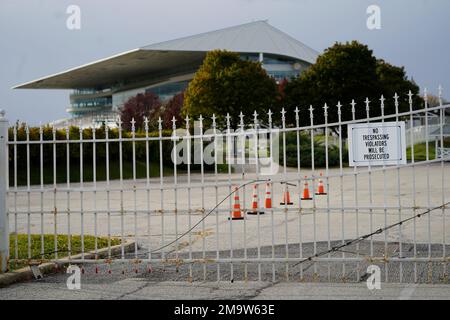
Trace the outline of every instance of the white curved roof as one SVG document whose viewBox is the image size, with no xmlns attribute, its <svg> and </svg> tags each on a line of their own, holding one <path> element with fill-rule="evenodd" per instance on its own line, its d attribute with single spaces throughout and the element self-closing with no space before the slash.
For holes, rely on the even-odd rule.
<svg viewBox="0 0 450 320">
<path fill-rule="evenodd" d="M 304 44 L 272 26 L 264 20 L 254 22 L 200 34 L 146 46 L 140 49 L 148 50 L 187 51 L 210 51 L 216 49 L 224 49 L 230 51 L 244 53 L 257 52 L 277 54 L 295 58 L 313 64 L 319 53 Z"/>
<path fill-rule="evenodd" d="M 207 52 L 216 49 L 222 49 L 234 52 L 245 53 L 260 53 L 275 54 L 293 58 L 313 64 L 318 55 L 316 51 L 270 25 L 265 21 L 257 21 L 223 29 L 146 46 L 86 64 L 58 73 L 15 86 L 14 88 L 41 89 L 70 89 L 109 86 L 130 80 L 145 79 L 164 76 L 176 71 L 181 72 L 188 70 L 193 73 L 193 68 L 200 66 Z"/>
</svg>

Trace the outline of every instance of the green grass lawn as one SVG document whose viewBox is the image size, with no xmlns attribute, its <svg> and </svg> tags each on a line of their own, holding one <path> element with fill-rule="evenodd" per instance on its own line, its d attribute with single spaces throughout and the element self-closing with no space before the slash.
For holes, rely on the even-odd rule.
<svg viewBox="0 0 450 320">
<path fill-rule="evenodd" d="M 426 143 L 422 143 L 418 144 L 414 144 L 414 160 L 417 161 L 425 161 L 426 159 Z M 429 156 L 429 160 L 434 160 L 435 158 L 435 146 L 434 142 L 429 142 L 428 147 L 429 145 L 429 150 L 428 154 Z M 407 147 L 407 159 L 411 161 L 411 147 Z"/>
<path fill-rule="evenodd" d="M 66 163 L 57 163 L 56 170 L 56 179 L 57 183 L 64 183 L 67 181 L 66 170 Z M 120 178 L 120 165 L 119 161 L 111 161 L 109 164 L 109 179 L 114 180 Z M 72 162 L 70 165 L 70 182 L 80 182 L 80 167 L 79 162 Z M 83 164 L 83 181 L 88 182 L 93 181 L 93 167 L 92 162 Z M 106 181 L 106 165 L 103 161 L 96 164 L 96 181 Z M 133 167 L 131 162 L 123 162 L 123 179 L 133 179 Z M 43 169 L 44 174 L 43 176 L 44 184 L 53 184 L 53 166 L 48 166 Z M 146 178 L 146 163 L 138 161 L 136 163 L 136 178 Z M 26 170 L 19 167 L 17 171 L 17 182 L 19 186 L 27 184 L 27 174 Z M 35 185 L 40 184 L 40 172 L 39 167 L 34 170 L 30 170 L 30 184 Z M 160 173 L 159 163 L 150 163 L 149 170 L 150 177 L 159 177 Z M 163 167 L 164 175 L 171 175 L 173 172 L 173 167 Z M 10 170 L 10 185 L 14 184 L 13 170 Z"/>
<path fill-rule="evenodd" d="M 54 235 L 50 234 L 44 234 L 44 257 L 41 256 L 41 235 L 37 234 L 31 234 L 31 253 L 32 259 L 51 259 L 55 258 Z M 28 234 L 17 234 L 17 259 L 28 259 Z M 66 235 L 57 235 L 58 258 L 68 257 L 68 241 L 69 237 Z M 77 235 L 71 235 L 71 254 L 74 255 L 81 253 L 81 236 Z M 95 248 L 95 236 L 84 235 L 84 242 L 85 252 L 93 251 Z M 16 256 L 15 244 L 16 238 L 16 234 L 10 234 L 10 258 L 15 260 Z M 97 237 L 97 245 L 98 249 L 104 248 L 108 246 L 108 239 L 104 237 Z M 10 270 L 20 269 L 28 264 L 23 261 L 18 262 L 10 261 Z M 111 246 L 121 244 L 119 239 L 111 238 Z"/>
</svg>

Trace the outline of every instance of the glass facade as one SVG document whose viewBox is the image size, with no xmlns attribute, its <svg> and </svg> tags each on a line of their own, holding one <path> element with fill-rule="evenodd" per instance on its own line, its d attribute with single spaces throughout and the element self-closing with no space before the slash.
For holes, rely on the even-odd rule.
<svg viewBox="0 0 450 320">
<path fill-rule="evenodd" d="M 240 58 L 243 60 L 258 62 L 259 60 L 259 54 L 255 53 L 242 53 L 244 54 L 240 54 Z"/>
<path fill-rule="evenodd" d="M 175 95 L 187 89 L 191 76 L 184 75 L 182 80 L 175 81 L 170 83 L 165 83 L 144 87 L 121 91 L 120 88 L 114 88 L 114 94 L 111 88 L 102 89 L 86 88 L 81 88 L 74 90 L 70 97 L 71 105 L 67 111 L 75 117 L 90 116 L 112 114 L 126 102 L 131 97 L 135 96 L 139 93 L 154 93 L 164 102 L 170 99 Z M 287 57 L 273 54 L 247 53 L 241 53 L 239 57 L 243 60 L 258 62 L 262 57 L 262 66 L 270 76 L 279 82 L 285 79 L 289 80 L 297 76 L 309 66 L 307 63 Z"/>
<path fill-rule="evenodd" d="M 112 95 L 110 89 L 100 90 L 89 88 L 81 88 L 73 91 L 70 97 L 70 106 L 67 110 L 72 116 L 77 117 L 96 114 L 100 115 L 101 114 L 110 112 L 112 108 Z"/>
<path fill-rule="evenodd" d="M 263 57 L 262 65 L 266 72 L 277 81 L 281 81 L 285 79 L 289 80 L 298 76 L 305 68 L 301 62 L 297 60 L 282 56 L 270 54 L 263 54 L 262 59 Z M 241 59 L 256 62 L 260 61 L 260 53 L 245 53 L 240 55 Z"/>
<path fill-rule="evenodd" d="M 157 86 L 152 87 L 145 90 L 146 93 L 153 93 L 159 96 L 159 97 L 162 101 L 166 101 L 173 97 L 175 95 L 186 90 L 187 87 L 189 83 L 188 79 L 187 81 L 183 81 L 177 82 L 164 84 Z"/>
<path fill-rule="evenodd" d="M 285 79 L 289 80 L 293 78 L 296 78 L 300 73 L 300 71 L 293 70 L 291 71 L 268 71 L 268 74 L 272 77 L 277 81 L 281 81 Z"/>
<path fill-rule="evenodd" d="M 107 106 L 111 106 L 112 104 L 112 97 L 98 97 L 100 98 L 84 99 L 80 99 L 75 101 L 71 103 L 72 108 L 83 108 L 88 107 Z"/>
</svg>

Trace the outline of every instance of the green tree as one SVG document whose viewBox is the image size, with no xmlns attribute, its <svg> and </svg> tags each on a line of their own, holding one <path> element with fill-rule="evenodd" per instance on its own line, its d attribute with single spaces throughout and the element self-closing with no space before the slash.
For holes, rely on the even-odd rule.
<svg viewBox="0 0 450 320">
<path fill-rule="evenodd" d="M 259 62 L 245 61 L 240 59 L 239 55 L 235 53 L 220 50 L 216 50 L 208 53 L 202 65 L 197 72 L 187 88 L 182 109 L 182 117 L 188 115 L 192 118 L 197 118 L 201 115 L 209 120 L 214 112 L 219 122 L 224 123 L 225 116 L 228 112 L 231 117 L 231 123 L 234 127 L 239 121 L 239 114 L 241 110 L 248 120 L 255 110 L 259 113 L 260 119 L 264 120 L 267 111 L 277 103 L 276 99 L 278 94 L 276 82 L 271 78 L 267 74 Z"/>
<path fill-rule="evenodd" d="M 393 96 L 397 92 L 399 96 L 400 110 L 404 110 L 409 107 L 407 94 L 410 89 L 414 95 L 419 92 L 419 87 L 407 78 L 404 68 L 396 67 L 376 58 L 368 47 L 356 41 L 343 43 L 337 43 L 320 55 L 315 63 L 297 78 L 287 84 L 285 90 L 285 106 L 291 113 L 297 106 L 300 110 L 302 125 L 309 125 L 309 106 L 312 105 L 314 109 L 314 123 L 324 123 L 323 110 L 324 103 L 328 104 L 328 122 L 338 122 L 337 104 L 339 100 L 342 105 L 342 120 L 350 120 L 352 116 L 350 104 L 353 98 L 356 102 L 355 113 L 357 119 L 366 117 L 365 99 L 370 98 L 370 116 L 376 116 L 381 113 L 380 104 L 381 95 L 385 96 L 385 114 L 393 113 L 394 109 Z M 415 96 L 415 105 L 420 106 L 420 98 Z"/>
<path fill-rule="evenodd" d="M 419 88 L 414 81 L 408 79 L 404 67 L 398 67 L 390 64 L 381 59 L 377 60 L 377 75 L 379 83 L 379 97 L 382 93 L 386 99 L 385 104 L 385 114 L 395 113 L 395 106 L 393 98 L 397 92 L 398 98 L 400 112 L 409 110 L 409 98 L 407 94 L 410 90 L 413 95 L 413 107 L 416 109 L 423 107 L 423 100 L 419 95 Z"/>
</svg>

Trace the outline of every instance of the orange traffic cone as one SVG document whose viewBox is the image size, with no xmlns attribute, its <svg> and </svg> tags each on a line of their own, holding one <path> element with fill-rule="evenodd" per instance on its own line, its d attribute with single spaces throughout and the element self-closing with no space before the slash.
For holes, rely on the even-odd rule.
<svg viewBox="0 0 450 320">
<path fill-rule="evenodd" d="M 317 190 L 316 195 L 327 195 L 327 192 L 326 194 L 322 178 L 322 173 L 320 173 L 320 177 L 319 179 L 318 186 Z"/>
<path fill-rule="evenodd" d="M 293 204 L 290 199 L 290 195 L 288 187 L 288 184 L 286 184 L 286 188 L 284 193 L 283 194 L 283 199 L 281 203 L 280 201 L 280 205 L 293 205 Z"/>
<path fill-rule="evenodd" d="M 305 180 L 303 194 L 303 198 L 302 196 L 301 200 L 312 200 L 312 198 L 310 196 L 308 182 Z M 307 176 L 305 176 L 305 178 L 306 180 Z"/>
<path fill-rule="evenodd" d="M 272 207 L 271 189 L 271 185 L 272 184 L 268 183 L 266 185 L 266 190 L 265 205 L 265 209 L 271 209 Z"/>
<path fill-rule="evenodd" d="M 233 209 L 231 217 L 227 218 L 230 220 L 241 220 L 245 218 L 241 215 L 241 213 L 240 203 L 239 196 L 238 187 L 235 187 L 234 192 L 235 193 L 234 198 L 234 202 Z"/>
<path fill-rule="evenodd" d="M 262 211 L 258 211 L 259 202 L 258 195 L 258 188 L 257 184 L 254 184 L 253 189 L 252 202 L 252 206 L 251 210 L 247 211 L 247 214 L 254 215 L 260 214 L 264 214 L 266 212 Z"/>
</svg>

